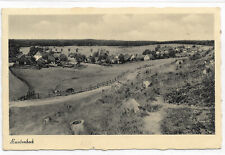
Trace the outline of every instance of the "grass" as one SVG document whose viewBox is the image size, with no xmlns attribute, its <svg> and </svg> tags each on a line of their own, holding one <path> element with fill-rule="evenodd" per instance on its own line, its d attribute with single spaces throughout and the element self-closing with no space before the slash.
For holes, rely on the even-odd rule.
<svg viewBox="0 0 225 155">
<path fill-rule="evenodd" d="M 205 65 L 203 64 L 204 62 L 204 57 L 203 59 L 193 60 L 189 60 L 183 65 L 181 70 L 179 70 L 175 73 L 170 74 L 170 79 L 175 80 L 176 78 L 177 87 L 168 88 L 168 90 L 164 95 L 165 101 L 166 99 L 168 103 L 175 104 L 183 104 L 197 106 L 210 107 L 214 107 L 215 105 L 215 72 L 214 68 L 211 69 L 213 70 L 205 75 L 201 72 L 204 70 Z M 167 83 L 171 83 L 169 81 L 164 79 L 166 84 Z M 207 58 L 210 59 L 212 58 Z"/>
<path fill-rule="evenodd" d="M 186 108 L 172 109 L 169 108 L 167 111 L 167 115 L 164 119 L 161 125 L 162 130 L 163 134 L 215 134 L 215 113 L 214 109 L 208 110 L 194 110 L 190 108 Z"/>
<path fill-rule="evenodd" d="M 28 90 L 28 86 L 23 82 L 16 77 L 10 72 L 9 73 L 9 91 L 10 89 L 9 94 L 9 100 L 15 100 L 22 96 L 26 94 Z"/>
<path fill-rule="evenodd" d="M 214 111 L 215 103 L 215 76 L 214 78 L 215 71 L 212 67 L 212 71 L 205 75 L 201 72 L 205 69 L 204 60 L 213 60 L 213 57 L 209 57 L 208 55 L 204 55 L 206 56 L 195 60 L 187 60 L 182 66 L 182 67 L 174 72 L 158 75 L 152 78 L 158 78 L 158 83 L 160 83 L 163 87 L 162 95 L 167 103 L 172 104 L 180 105 L 181 108 L 170 108 L 166 111 L 167 115 L 162 122 L 162 126 L 163 134 L 215 134 L 215 109 Z M 174 80 L 177 83 L 173 83 Z M 181 107 L 186 105 L 187 107 Z"/>
<path fill-rule="evenodd" d="M 59 134 L 68 135 L 73 133 L 70 129 L 69 123 L 74 120 L 84 120 L 85 131 L 81 134 L 95 135 L 104 134 L 140 134 L 141 132 L 140 128 L 142 124 L 141 121 L 141 117 L 137 116 L 140 115 L 135 113 L 130 112 L 126 113 L 123 113 L 121 107 L 122 102 L 110 103 L 106 104 L 98 102 L 100 95 L 95 95 L 84 99 L 84 100 L 75 101 L 71 100 L 66 102 L 55 104 L 38 106 L 24 107 L 17 108 L 17 107 L 10 108 L 10 134 L 15 135 L 21 135 L 25 134 L 32 135 L 30 134 L 44 135 L 48 134 L 53 135 Z M 46 125 L 43 124 L 43 119 L 47 116 L 52 117 L 52 121 Z M 67 110 L 67 105 L 72 105 L 72 110 L 70 111 Z M 60 113 L 60 116 L 56 115 L 56 114 Z M 25 122 L 27 123 L 20 123 Z"/>
<path fill-rule="evenodd" d="M 124 70 L 123 69 L 116 71 L 116 69 L 112 68 L 108 68 L 103 66 L 95 65 L 91 65 L 87 67 L 82 69 L 60 68 L 59 67 L 55 68 L 44 68 L 40 70 L 34 69 L 21 69 L 15 68 L 14 71 L 17 75 L 29 82 L 29 83 L 34 89 L 36 93 L 39 93 L 41 98 L 48 97 L 48 93 L 51 92 L 56 89 L 59 90 L 64 91 L 69 88 L 74 88 L 74 90 L 79 90 L 82 88 L 86 88 L 90 86 L 93 86 L 99 83 L 112 79 L 122 72 Z M 16 83 L 15 79 L 10 79 L 9 83 Z M 17 91 L 12 88 L 10 91 Z M 21 90 L 16 90 L 19 91 Z"/>
</svg>

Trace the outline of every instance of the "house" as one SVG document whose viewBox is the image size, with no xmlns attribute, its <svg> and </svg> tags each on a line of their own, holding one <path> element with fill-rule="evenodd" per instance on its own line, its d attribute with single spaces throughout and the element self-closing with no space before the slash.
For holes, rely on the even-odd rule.
<svg viewBox="0 0 225 155">
<path fill-rule="evenodd" d="M 117 64 L 118 62 L 118 61 L 114 56 L 111 60 L 112 65 L 113 64 Z"/>
<path fill-rule="evenodd" d="M 179 50 L 176 46 L 175 51 L 176 53 L 180 51 Z"/>
<path fill-rule="evenodd" d="M 150 56 L 149 55 L 145 55 L 144 57 L 144 61 L 149 61 L 150 60 Z"/>
<path fill-rule="evenodd" d="M 187 50 L 185 49 L 184 48 L 183 53 L 187 53 Z"/>
<path fill-rule="evenodd" d="M 134 61 L 136 58 L 137 57 L 133 54 L 130 58 L 130 61 Z"/>
<path fill-rule="evenodd" d="M 29 53 L 30 49 L 30 47 L 21 47 L 19 50 L 22 54 L 27 55 Z"/>
<path fill-rule="evenodd" d="M 159 56 L 160 54 L 159 50 L 158 52 L 157 50 L 156 55 Z"/>
<path fill-rule="evenodd" d="M 42 55 L 39 51 L 32 57 L 34 57 L 36 61 L 42 57 Z"/>
<path fill-rule="evenodd" d="M 119 60 L 119 56 L 117 54 L 114 58 L 114 63 L 116 63 L 116 64 L 120 63 Z"/>
</svg>

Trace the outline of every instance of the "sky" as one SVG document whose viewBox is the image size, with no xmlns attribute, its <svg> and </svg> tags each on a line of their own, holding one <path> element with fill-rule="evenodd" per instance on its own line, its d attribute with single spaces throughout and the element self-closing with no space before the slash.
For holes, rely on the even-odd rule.
<svg viewBox="0 0 225 155">
<path fill-rule="evenodd" d="M 214 40 L 214 19 L 212 14 L 94 14 L 88 15 L 16 15 L 9 15 L 9 38 L 12 39 L 96 39 L 119 40 L 144 40 L 155 41 L 178 40 Z"/>
</svg>

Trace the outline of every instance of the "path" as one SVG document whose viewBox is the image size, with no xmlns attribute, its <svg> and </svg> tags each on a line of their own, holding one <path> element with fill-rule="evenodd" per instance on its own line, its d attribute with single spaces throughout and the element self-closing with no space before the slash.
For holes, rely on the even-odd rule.
<svg viewBox="0 0 225 155">
<path fill-rule="evenodd" d="M 144 133 L 147 134 L 161 134 L 161 122 L 164 117 L 165 113 L 165 108 L 164 103 L 162 97 L 158 97 L 157 96 L 156 101 L 155 101 L 150 104 L 154 105 L 158 105 L 162 106 L 159 111 L 153 112 L 148 112 L 148 117 L 147 115 L 144 119 Z"/>
<path fill-rule="evenodd" d="M 50 104 L 54 104 L 58 103 L 65 102 L 73 100 L 74 101 L 82 99 L 92 95 L 95 95 L 99 93 L 104 89 L 107 89 L 111 86 L 105 86 L 93 90 L 80 93 L 66 96 L 61 96 L 49 98 L 42 99 L 30 100 L 22 101 L 10 102 L 10 107 L 20 107 L 33 106 L 37 106 Z"/>
<path fill-rule="evenodd" d="M 162 106 L 158 111 L 154 112 L 148 112 L 148 117 L 147 115 L 144 119 L 144 133 L 147 134 L 162 134 L 161 131 L 161 122 L 166 115 L 166 110 L 169 108 L 177 109 L 182 108 L 189 108 L 199 110 L 207 110 L 212 108 L 210 107 L 199 107 L 186 105 L 182 105 L 170 104 L 165 102 L 162 96 L 158 96 L 157 98 L 156 96 L 156 101 L 154 101 L 150 104 L 153 105 L 157 105 Z"/>
</svg>

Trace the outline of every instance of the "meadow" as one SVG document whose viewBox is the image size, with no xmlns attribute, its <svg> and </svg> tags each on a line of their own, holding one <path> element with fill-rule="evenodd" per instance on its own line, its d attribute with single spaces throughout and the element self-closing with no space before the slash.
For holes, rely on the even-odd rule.
<svg viewBox="0 0 225 155">
<path fill-rule="evenodd" d="M 105 66 L 93 64 L 85 64 L 80 68 L 75 69 L 75 68 L 52 67 L 48 68 L 43 68 L 39 70 L 37 69 L 29 68 L 23 69 L 25 68 L 12 68 L 13 72 L 18 76 L 27 81 L 36 93 L 39 93 L 40 98 L 45 98 L 49 96 L 47 95 L 55 90 L 64 91 L 69 88 L 73 88 L 75 91 L 91 87 L 96 85 L 99 83 L 115 79 L 116 77 L 124 72 L 134 69 L 138 67 L 150 63 L 142 61 L 142 62 L 131 63 L 123 64 L 118 64 L 110 66 Z M 21 89 L 16 89 L 16 87 L 21 87 L 21 81 L 17 82 L 18 78 L 9 78 L 9 82 L 14 85 L 10 88 L 10 98 L 12 101 L 16 97 L 20 97 L 21 94 L 26 94 L 27 90 L 25 88 L 23 92 L 21 92 Z M 19 94 L 15 95 L 12 94 Z"/>
</svg>

